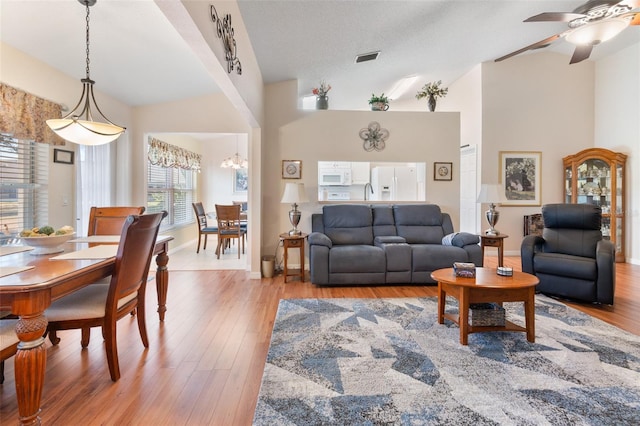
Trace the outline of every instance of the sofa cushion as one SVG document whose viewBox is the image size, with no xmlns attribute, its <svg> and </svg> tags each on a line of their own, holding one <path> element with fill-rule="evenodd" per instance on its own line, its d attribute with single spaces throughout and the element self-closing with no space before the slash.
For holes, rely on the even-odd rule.
<svg viewBox="0 0 640 426">
<path fill-rule="evenodd" d="M 366 205 L 332 205 L 323 207 L 323 214 L 324 232 L 331 240 L 334 245 L 373 245 L 372 213 L 370 207 Z"/>
<path fill-rule="evenodd" d="M 388 205 L 372 205 L 373 223 L 373 229 L 374 237 L 383 236 L 396 236 L 396 230 L 393 212 L 393 208 Z"/>
<path fill-rule="evenodd" d="M 397 235 L 404 237 L 409 244 L 436 244 L 441 245 L 442 239 L 445 235 L 442 225 L 442 214 L 439 206 L 428 204 L 408 204 L 406 205 L 394 205 L 393 208 L 396 227 Z"/>
<path fill-rule="evenodd" d="M 348 245 L 334 246 L 329 253 L 329 270 L 331 274 L 338 273 L 384 273 L 386 269 L 386 262 L 385 253 L 382 248 L 368 245 Z"/>
</svg>

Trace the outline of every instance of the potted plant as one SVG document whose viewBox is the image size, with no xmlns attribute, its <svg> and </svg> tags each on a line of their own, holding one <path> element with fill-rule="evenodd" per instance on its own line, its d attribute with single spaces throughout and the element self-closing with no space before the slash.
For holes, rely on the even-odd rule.
<svg viewBox="0 0 640 426">
<path fill-rule="evenodd" d="M 442 81 L 440 80 L 436 82 L 431 82 L 424 85 L 421 90 L 417 92 L 416 97 L 417 99 L 421 99 L 426 97 L 428 101 L 428 108 L 431 112 L 435 111 L 436 105 L 436 99 L 439 97 L 444 97 L 448 92 L 448 88 L 441 87 Z"/>
<path fill-rule="evenodd" d="M 371 106 L 371 110 L 374 111 L 384 111 L 388 110 L 389 106 L 388 104 L 389 100 L 383 93 L 379 96 L 376 95 L 372 93 L 372 95 L 368 102 Z"/>
<path fill-rule="evenodd" d="M 331 85 L 327 84 L 324 80 L 320 82 L 320 86 L 312 89 L 312 93 L 316 96 L 316 109 L 321 109 L 325 110 L 328 109 L 328 98 L 327 94 L 331 89 Z"/>
</svg>

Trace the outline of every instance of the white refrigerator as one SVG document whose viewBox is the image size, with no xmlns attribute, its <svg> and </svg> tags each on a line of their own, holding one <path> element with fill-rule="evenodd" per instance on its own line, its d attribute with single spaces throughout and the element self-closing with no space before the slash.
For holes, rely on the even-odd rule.
<svg viewBox="0 0 640 426">
<path fill-rule="evenodd" d="M 378 166 L 371 169 L 371 184 L 373 188 L 373 194 L 370 195 L 370 200 L 375 201 L 414 201 L 418 199 L 417 194 L 417 173 L 415 167 L 400 167 Z"/>
</svg>

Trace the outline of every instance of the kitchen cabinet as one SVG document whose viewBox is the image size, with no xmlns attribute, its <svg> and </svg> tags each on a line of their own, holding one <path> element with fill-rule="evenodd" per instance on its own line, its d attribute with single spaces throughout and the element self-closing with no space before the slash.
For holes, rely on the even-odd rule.
<svg viewBox="0 0 640 426">
<path fill-rule="evenodd" d="M 370 182 L 370 162 L 351 162 L 351 170 L 352 184 L 357 185 L 363 185 Z"/>
<path fill-rule="evenodd" d="M 601 230 L 604 238 L 609 239 L 616 245 L 616 262 L 625 262 L 625 171 L 626 155 L 601 148 L 591 148 L 563 158 L 565 180 L 564 185 L 564 202 L 582 204 L 587 203 L 600 206 L 602 210 L 602 226 Z"/>
</svg>

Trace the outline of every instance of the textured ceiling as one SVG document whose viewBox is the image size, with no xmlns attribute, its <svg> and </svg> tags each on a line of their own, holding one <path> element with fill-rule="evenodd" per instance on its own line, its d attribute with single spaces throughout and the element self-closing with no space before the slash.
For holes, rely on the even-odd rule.
<svg viewBox="0 0 640 426">
<path fill-rule="evenodd" d="M 306 94 L 323 78 L 333 86 L 330 96 L 332 108 L 366 109 L 370 93 L 388 92 L 398 80 L 415 74 L 419 78 L 404 96 L 411 97 L 424 82 L 442 79 L 446 86 L 481 62 L 488 61 L 567 29 L 564 23 L 522 23 L 525 18 L 546 11 L 570 11 L 581 5 L 581 1 L 503 0 L 383 0 L 239 0 L 238 4 L 266 83 L 298 79 L 300 96 Z M 100 0 L 91 10 L 91 77 L 96 80 L 96 88 L 130 105 L 143 105 L 212 93 L 219 89 L 210 75 L 152 0 Z M 75 0 L 0 0 L 1 27 L 0 36 L 3 41 L 78 79 L 84 77 L 84 8 Z M 640 41 L 640 27 L 632 27 L 613 40 L 594 48 L 593 60 Z M 381 50 L 379 60 L 355 65 L 356 54 Z M 566 41 L 560 40 L 546 49 L 567 54 L 567 65 L 573 49 Z M 225 1 L 215 1 L 219 13 L 225 13 Z M 247 46 L 238 46 L 238 57 L 250 50 Z"/>
</svg>

